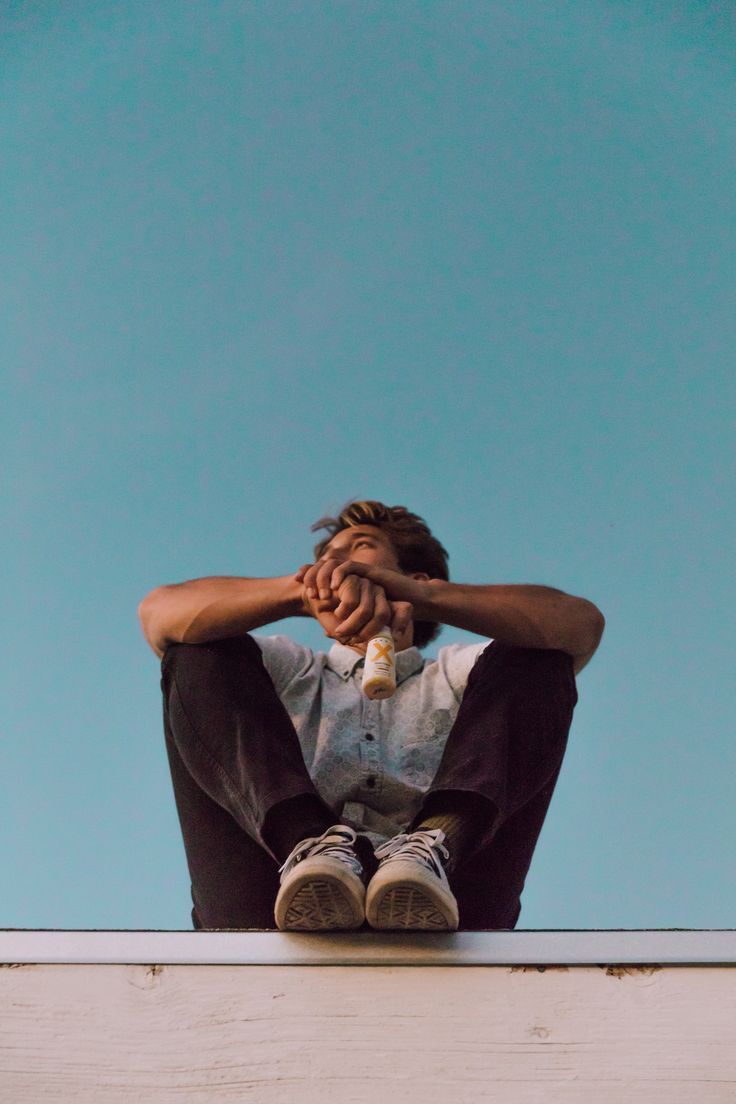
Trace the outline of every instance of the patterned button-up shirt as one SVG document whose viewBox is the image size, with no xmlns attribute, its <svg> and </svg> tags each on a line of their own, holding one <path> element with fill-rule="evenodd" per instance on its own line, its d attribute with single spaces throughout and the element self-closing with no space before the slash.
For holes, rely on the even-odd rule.
<svg viewBox="0 0 736 1104">
<path fill-rule="evenodd" d="M 371 700 L 362 694 L 363 656 L 349 647 L 335 642 L 328 653 L 314 652 L 284 636 L 255 637 L 274 686 L 294 724 L 309 774 L 321 796 L 344 822 L 369 836 L 375 845 L 403 831 L 415 815 L 437 771 L 450 729 L 455 719 L 472 666 L 489 641 L 468 645 L 454 644 L 440 648 L 436 661 L 425 659 L 416 646 L 396 653 L 396 693 L 389 699 Z"/>
</svg>

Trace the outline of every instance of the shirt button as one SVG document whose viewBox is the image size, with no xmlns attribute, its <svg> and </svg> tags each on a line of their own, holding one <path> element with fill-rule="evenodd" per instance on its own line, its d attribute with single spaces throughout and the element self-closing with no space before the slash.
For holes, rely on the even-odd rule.
<svg viewBox="0 0 736 1104">
<path fill-rule="evenodd" d="M 370 788 L 374 788 L 376 784 L 376 780 L 375 776 L 370 775 L 366 780 L 366 785 Z"/>
<path fill-rule="evenodd" d="M 366 741 L 373 742 L 374 738 L 373 734 L 369 733 L 366 733 L 365 736 Z"/>
</svg>

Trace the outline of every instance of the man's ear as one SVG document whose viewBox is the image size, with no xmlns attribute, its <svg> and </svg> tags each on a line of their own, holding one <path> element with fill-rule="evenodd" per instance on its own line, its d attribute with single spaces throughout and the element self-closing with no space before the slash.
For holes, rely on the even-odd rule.
<svg viewBox="0 0 736 1104">
<path fill-rule="evenodd" d="M 415 572 L 410 574 L 410 577 L 417 580 L 422 580 L 427 581 L 431 578 L 427 573 L 421 572 Z"/>
</svg>

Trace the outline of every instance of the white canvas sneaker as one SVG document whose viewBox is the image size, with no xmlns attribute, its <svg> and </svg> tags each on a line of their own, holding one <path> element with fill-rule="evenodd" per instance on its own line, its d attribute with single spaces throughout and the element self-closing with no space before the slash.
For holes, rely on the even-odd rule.
<svg viewBox="0 0 736 1104">
<path fill-rule="evenodd" d="M 398 835 L 377 848 L 375 853 L 381 864 L 369 883 L 366 900 L 366 919 L 373 929 L 388 930 L 451 931 L 457 930 L 459 919 L 457 902 L 450 888 L 442 860 L 450 857 L 444 845 L 445 835 L 439 828 Z"/>
<path fill-rule="evenodd" d="M 280 869 L 281 883 L 275 904 L 275 918 L 278 929 L 284 931 L 305 931 L 348 930 L 360 927 L 364 922 L 365 890 L 362 865 L 354 849 L 357 833 L 349 826 L 337 824 L 331 827 L 319 837 L 307 838 L 296 845 Z"/>
</svg>

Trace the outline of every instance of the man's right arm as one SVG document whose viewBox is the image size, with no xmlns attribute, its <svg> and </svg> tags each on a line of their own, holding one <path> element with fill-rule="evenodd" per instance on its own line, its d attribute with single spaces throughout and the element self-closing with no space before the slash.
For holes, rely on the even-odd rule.
<svg viewBox="0 0 736 1104">
<path fill-rule="evenodd" d="M 145 638 L 158 657 L 162 657 L 166 646 L 171 643 L 199 643 L 242 635 L 262 626 L 291 616 L 313 616 L 304 600 L 302 584 L 292 575 L 272 578 L 208 577 L 155 588 L 138 605 L 138 614 Z"/>
</svg>

